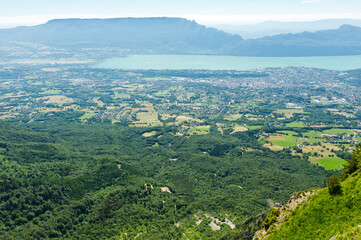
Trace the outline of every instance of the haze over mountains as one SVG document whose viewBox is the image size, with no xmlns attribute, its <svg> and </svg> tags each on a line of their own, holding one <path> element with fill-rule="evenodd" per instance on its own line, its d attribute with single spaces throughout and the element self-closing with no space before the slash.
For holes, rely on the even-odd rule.
<svg viewBox="0 0 361 240">
<path fill-rule="evenodd" d="M 269 21 L 257 24 L 244 25 L 234 24 L 235 25 L 227 24 L 215 24 L 210 26 L 232 34 L 237 34 L 247 39 L 251 39 L 280 34 L 295 33 L 300 33 L 306 31 L 312 32 L 330 29 L 336 29 L 343 25 L 351 25 L 361 27 L 361 20 L 355 19 L 326 19 L 322 20 L 315 21 L 295 22 L 291 22 Z"/>
<path fill-rule="evenodd" d="M 251 56 L 316 56 L 349 55 L 361 54 L 361 28 L 349 25 L 343 25 L 337 29 L 314 32 L 306 32 L 295 34 L 286 34 L 247 40 L 238 35 L 233 35 L 213 28 L 209 28 L 192 21 L 180 18 L 167 18 L 128 18 L 106 19 L 64 19 L 52 20 L 44 24 L 31 27 L 21 27 L 0 30 L 0 45 L 5 45 L 23 43 L 35 43 L 50 47 L 65 48 L 103 48 L 107 47 L 124 49 L 147 53 L 176 54 L 209 54 Z"/>
<path fill-rule="evenodd" d="M 55 47 L 94 47 L 98 48 L 107 47 L 116 47 L 130 49 L 145 50 L 164 53 L 195 52 L 204 52 L 215 51 L 220 47 L 231 43 L 235 43 L 242 40 L 240 36 L 228 34 L 212 28 L 207 28 L 194 22 L 179 18 L 119 18 L 117 19 L 64 19 L 52 20 L 44 24 L 31 27 L 21 27 L 10 29 L 5 29 L 0 31 L 0 40 L 7 41 L 34 42 Z"/>
<path fill-rule="evenodd" d="M 251 40 L 245 40 L 233 46 L 229 51 L 234 52 L 238 55 L 245 56 L 327 56 L 352 55 L 361 54 L 361 28 L 349 25 L 343 25 L 339 28 L 334 30 L 326 30 L 314 32 L 306 32 L 295 34 L 285 34 Z"/>
</svg>

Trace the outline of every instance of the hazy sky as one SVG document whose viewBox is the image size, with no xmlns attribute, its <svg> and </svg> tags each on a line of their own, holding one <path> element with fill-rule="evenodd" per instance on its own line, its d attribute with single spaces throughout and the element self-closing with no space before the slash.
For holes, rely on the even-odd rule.
<svg viewBox="0 0 361 240">
<path fill-rule="evenodd" d="M 0 0 L 0 27 L 11 27 L 21 25 L 33 25 L 43 23 L 50 19 L 59 18 L 69 18 L 73 17 L 90 18 L 131 17 L 151 17 L 158 16 L 183 17 L 194 20 L 200 23 L 208 25 L 221 24 L 244 24 L 255 23 L 269 20 L 284 21 L 304 21 L 335 18 L 353 18 L 361 19 L 361 0 L 216 0 L 102 0 Z"/>
</svg>

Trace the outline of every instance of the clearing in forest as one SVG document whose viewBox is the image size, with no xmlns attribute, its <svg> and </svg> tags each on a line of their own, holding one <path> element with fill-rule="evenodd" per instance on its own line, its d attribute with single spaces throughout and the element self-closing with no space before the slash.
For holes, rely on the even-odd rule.
<svg viewBox="0 0 361 240">
<path fill-rule="evenodd" d="M 344 159 L 338 158 L 323 158 L 318 160 L 319 164 L 323 166 L 326 170 L 341 170 L 343 164 L 347 163 L 346 162 Z"/>
</svg>

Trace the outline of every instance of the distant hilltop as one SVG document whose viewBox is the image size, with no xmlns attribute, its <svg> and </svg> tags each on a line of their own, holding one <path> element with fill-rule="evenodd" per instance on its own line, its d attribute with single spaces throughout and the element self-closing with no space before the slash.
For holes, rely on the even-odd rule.
<svg viewBox="0 0 361 240">
<path fill-rule="evenodd" d="M 50 47 L 68 48 L 72 49 L 101 48 L 109 47 L 113 48 L 128 49 L 133 51 L 163 54 L 212 54 L 246 56 L 319 56 L 342 55 L 356 55 L 361 54 L 361 28 L 349 25 L 344 25 L 337 29 L 312 32 L 306 32 L 295 34 L 285 34 L 262 38 L 245 40 L 239 35 L 234 35 L 212 28 L 207 27 L 186 19 L 161 17 L 162 18 L 124 18 L 102 19 L 57 19 L 51 20 L 44 24 L 28 27 L 20 27 L 8 29 L 0 29 L 0 45 L 23 42 L 24 43 L 35 43 Z"/>
</svg>

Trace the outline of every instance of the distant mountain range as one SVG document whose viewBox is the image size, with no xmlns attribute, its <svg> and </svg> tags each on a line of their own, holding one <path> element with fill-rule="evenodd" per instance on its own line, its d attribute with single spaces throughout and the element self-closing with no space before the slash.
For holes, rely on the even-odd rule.
<svg viewBox="0 0 361 240">
<path fill-rule="evenodd" d="M 294 22 L 290 22 L 268 21 L 262 23 L 249 25 L 229 24 L 220 24 L 210 25 L 213 27 L 231 34 L 237 34 L 247 39 L 251 39 L 280 34 L 295 33 L 300 33 L 306 31 L 312 32 L 330 29 L 336 29 L 343 25 L 351 25 L 361 27 L 361 20 L 355 19 L 325 19 L 323 20 L 314 21 Z"/>
<path fill-rule="evenodd" d="M 22 42 L 69 49 L 103 48 L 107 47 L 134 50 L 139 52 L 169 54 L 210 54 L 252 56 L 316 56 L 339 55 L 352 55 L 361 54 L 361 28 L 349 25 L 343 25 L 338 29 L 313 32 L 306 32 L 295 34 L 286 34 L 247 40 L 238 35 L 233 35 L 213 28 L 209 28 L 192 21 L 180 18 L 167 18 L 128 18 L 106 19 L 64 19 L 52 20 L 44 24 L 30 27 L 20 27 L 0 30 L 0 46 Z"/>
<path fill-rule="evenodd" d="M 256 39 L 245 40 L 241 41 L 234 45 L 228 50 L 228 54 L 247 56 L 326 56 L 351 55 L 361 54 L 361 28 L 349 25 L 343 25 L 337 29 L 331 30 L 325 30 L 314 32 L 306 32 L 295 34 L 284 34 Z"/>
<path fill-rule="evenodd" d="M 115 19 L 63 19 L 51 20 L 45 24 L 29 27 L 20 27 L 0 30 L 0 39 L 3 41 L 14 41 L 39 43 L 54 47 L 78 48 L 80 47 L 87 48 L 120 47 L 118 48 L 154 51 L 158 53 L 181 53 L 194 52 L 207 53 L 212 52 L 228 44 L 234 44 L 244 39 L 237 35 L 232 35 L 212 28 L 208 28 L 195 22 L 180 18 L 117 18 Z"/>
</svg>

